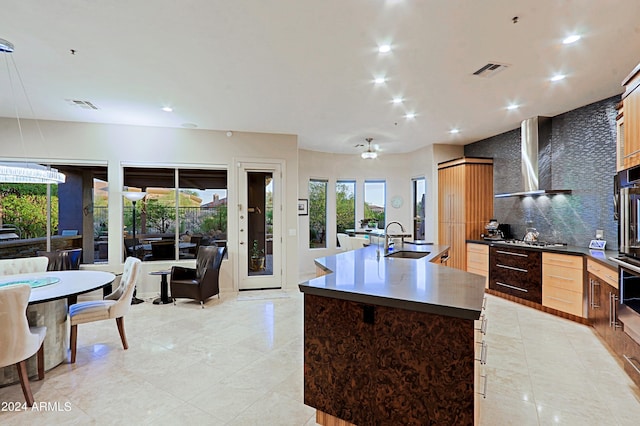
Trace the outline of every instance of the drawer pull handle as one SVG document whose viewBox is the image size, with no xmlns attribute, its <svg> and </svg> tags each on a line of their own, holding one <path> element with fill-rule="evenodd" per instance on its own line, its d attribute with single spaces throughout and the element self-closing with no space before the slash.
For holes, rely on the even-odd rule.
<svg viewBox="0 0 640 426">
<path fill-rule="evenodd" d="M 507 265 L 497 264 L 496 266 L 500 268 L 512 270 L 520 272 L 527 273 L 528 271 L 529 270 L 510 266 Z"/>
<path fill-rule="evenodd" d="M 573 260 L 569 260 L 554 258 L 548 260 L 551 262 L 549 263 L 553 262 L 568 263 L 572 263 L 575 261 Z"/>
<path fill-rule="evenodd" d="M 482 395 L 486 400 L 487 388 L 487 374 L 482 375 L 480 377 L 484 379 L 483 392 L 478 392 L 479 395 Z"/>
<path fill-rule="evenodd" d="M 502 286 L 516 290 L 518 290 L 524 292 L 528 292 L 528 290 L 515 286 L 514 286 L 497 281 L 496 280 L 496 284 Z"/>
<path fill-rule="evenodd" d="M 549 296 L 548 297 L 548 298 L 554 300 L 569 304 L 572 304 L 573 302 L 560 298 Z"/>
<path fill-rule="evenodd" d="M 637 361 L 636 359 L 623 354 L 623 356 L 627 361 L 634 369 L 639 375 L 640 373 L 640 369 L 635 365 L 634 361 L 638 362 Z"/>
<path fill-rule="evenodd" d="M 549 277 L 558 279 L 568 281 L 575 281 L 575 279 L 574 278 L 570 278 L 554 275 L 548 275 Z"/>
<path fill-rule="evenodd" d="M 499 250 L 496 250 L 496 253 L 504 254 L 508 255 L 524 257 L 528 257 L 528 255 L 526 254 L 516 253 Z"/>
</svg>

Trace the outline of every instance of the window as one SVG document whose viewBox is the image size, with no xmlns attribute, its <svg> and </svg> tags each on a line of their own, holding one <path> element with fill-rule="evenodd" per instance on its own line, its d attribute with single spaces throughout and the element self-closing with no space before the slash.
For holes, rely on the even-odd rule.
<svg viewBox="0 0 640 426">
<path fill-rule="evenodd" d="M 369 226 L 376 226 L 381 229 L 385 227 L 385 181 L 365 181 L 364 186 L 364 207 L 365 221 L 368 221 Z"/>
<path fill-rule="evenodd" d="M 345 233 L 346 229 L 355 229 L 355 189 L 356 181 L 342 181 L 338 180 L 336 184 L 336 221 L 337 233 Z"/>
<path fill-rule="evenodd" d="M 327 189 L 328 184 L 326 180 L 309 180 L 309 248 L 326 248 L 326 233 L 327 211 L 327 205 L 326 201 Z"/>
<path fill-rule="evenodd" d="M 412 178 L 413 202 L 413 215 L 414 239 L 419 240 L 425 240 L 425 205 L 426 183 L 425 178 Z"/>
<path fill-rule="evenodd" d="M 108 214 L 107 167 L 103 165 L 76 165 L 57 164 L 53 166 L 66 175 L 66 183 L 55 185 L 37 184 L 0 184 L 0 258 L 27 257 L 36 255 L 40 251 L 52 251 L 83 248 L 81 263 L 88 264 L 107 261 L 108 248 L 107 233 Z M 50 207 L 51 219 L 48 225 L 47 211 Z M 51 231 L 47 234 L 47 225 Z"/>
<path fill-rule="evenodd" d="M 146 192 L 145 198 L 136 203 L 134 216 L 133 203 L 125 198 L 124 202 L 123 215 L 126 255 L 134 255 L 146 261 L 161 260 L 174 260 L 177 252 L 179 259 L 195 258 L 201 245 L 225 245 L 227 238 L 227 175 L 226 170 L 124 167 L 124 183 L 128 190 Z"/>
</svg>

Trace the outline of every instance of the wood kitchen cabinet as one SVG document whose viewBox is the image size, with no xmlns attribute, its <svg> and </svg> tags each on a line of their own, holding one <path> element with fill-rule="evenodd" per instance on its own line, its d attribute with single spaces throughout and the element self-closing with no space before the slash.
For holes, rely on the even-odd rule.
<svg viewBox="0 0 640 426">
<path fill-rule="evenodd" d="M 466 240 L 479 238 L 486 224 L 493 215 L 493 159 L 465 157 L 438 164 L 438 215 L 439 219 L 438 236 L 439 244 L 450 246 L 450 257 L 448 266 L 463 270 L 467 269 L 466 254 Z"/>
<path fill-rule="evenodd" d="M 536 303 L 541 305 L 542 301 L 542 295 L 541 252 L 524 249 L 505 247 L 490 247 L 489 254 L 490 267 L 489 274 L 489 288 L 498 292 Z"/>
<path fill-rule="evenodd" d="M 625 79 L 621 84 L 625 87 L 625 91 L 622 96 L 622 102 L 623 106 L 618 118 L 618 132 L 622 133 L 618 138 L 618 148 L 622 153 L 622 168 L 625 169 L 633 166 L 640 165 L 640 88 L 640 63 Z"/>
<path fill-rule="evenodd" d="M 542 305 L 564 312 L 581 317 L 585 317 L 584 302 L 583 257 L 581 256 L 544 252 L 542 255 Z"/>
<path fill-rule="evenodd" d="M 618 277 L 618 270 L 603 265 L 590 259 L 587 259 L 588 285 L 588 316 L 593 326 L 596 331 L 615 353 L 622 353 L 624 348 L 624 340 L 620 322 L 618 320 L 617 314 L 619 302 Z"/>
<path fill-rule="evenodd" d="M 489 245 L 483 244 L 467 243 L 466 255 L 467 269 L 466 267 L 467 272 L 474 273 L 486 277 L 486 281 L 485 288 L 488 288 L 489 268 Z"/>
</svg>

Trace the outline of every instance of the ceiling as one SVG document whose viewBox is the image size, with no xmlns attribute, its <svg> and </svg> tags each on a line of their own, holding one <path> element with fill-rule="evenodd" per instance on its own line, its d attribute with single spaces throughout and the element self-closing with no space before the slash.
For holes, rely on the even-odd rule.
<svg viewBox="0 0 640 426">
<path fill-rule="evenodd" d="M 325 0 L 321 1 L 287 0 L 174 0 L 46 1 L 4 0 L 0 17 L 0 37 L 16 45 L 13 55 L 34 112 L 8 90 L 0 90 L 0 117 L 16 117 L 14 100 L 25 118 L 170 127 L 297 134 L 300 149 L 356 154 L 365 148 L 356 146 L 368 136 L 382 153 L 408 152 L 434 143 L 465 144 L 516 128 L 523 119 L 536 115 L 553 116 L 623 92 L 620 83 L 640 60 L 640 0 Z M 489 78 L 474 76 L 473 72 L 493 61 L 510 66 Z M 561 40 L 572 32 L 583 37 L 572 45 L 563 45 Z M 9 87 L 4 60 L 0 69 L 0 85 Z M 566 79 L 555 83 L 548 80 L 555 73 L 566 73 Z M 88 101 L 98 109 L 75 106 L 72 101 Z M 390 43 L 391 52 L 380 54 L 377 46 Z M 379 75 L 388 79 L 382 85 L 372 82 Z M 505 109 L 510 102 L 520 105 L 515 111 Z M 404 98 L 400 105 L 390 102 L 396 96 Z M 413 119 L 404 118 L 407 111 L 417 114 Z M 161 111 L 162 106 L 172 106 L 173 112 Z M 459 134 L 448 133 L 457 127 Z"/>
</svg>

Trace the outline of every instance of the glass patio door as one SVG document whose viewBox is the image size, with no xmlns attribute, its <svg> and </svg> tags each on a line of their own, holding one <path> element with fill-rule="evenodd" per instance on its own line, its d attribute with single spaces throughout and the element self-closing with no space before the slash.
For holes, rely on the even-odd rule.
<svg viewBox="0 0 640 426">
<path fill-rule="evenodd" d="M 239 178 L 239 186 L 241 190 L 238 213 L 239 235 L 239 290 L 282 288 L 281 255 L 281 183 L 279 166 L 271 164 L 241 163 Z"/>
</svg>

